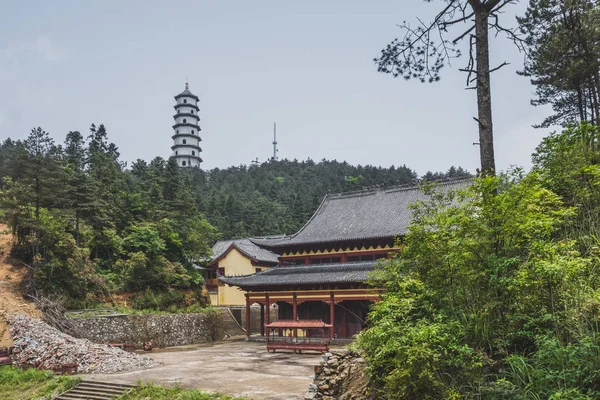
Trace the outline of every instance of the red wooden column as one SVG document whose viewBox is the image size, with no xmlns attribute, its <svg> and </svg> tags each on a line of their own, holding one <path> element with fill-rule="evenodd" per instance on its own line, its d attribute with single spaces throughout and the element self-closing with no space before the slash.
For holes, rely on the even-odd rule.
<svg viewBox="0 0 600 400">
<path fill-rule="evenodd" d="M 334 294 L 335 293 L 331 292 L 330 297 L 330 324 L 332 325 L 330 329 L 330 338 L 332 339 L 334 338 L 335 328 L 335 323 L 334 306 L 335 308 Z"/>
<path fill-rule="evenodd" d="M 250 336 L 250 325 L 251 327 L 250 321 L 251 317 L 250 312 L 250 303 L 249 294 L 247 293 L 245 294 L 246 300 L 246 338 L 248 339 Z"/>
<path fill-rule="evenodd" d="M 264 323 L 269 324 L 270 322 L 270 306 L 269 295 L 267 294 L 265 295 L 266 305 L 266 309 L 265 318 L 266 322 Z"/>
<path fill-rule="evenodd" d="M 348 313 L 347 309 L 344 308 L 342 317 L 343 318 L 342 325 L 342 336 L 343 338 L 347 338 L 348 336 Z"/>
<path fill-rule="evenodd" d="M 292 318 L 295 322 L 298 318 L 297 317 L 297 295 L 294 291 L 293 296 L 293 316 Z M 297 329 L 294 329 L 293 332 L 293 336 L 296 337 L 297 337 Z"/>
<path fill-rule="evenodd" d="M 264 328 L 265 322 L 265 309 L 264 304 L 261 303 L 260 306 L 260 321 L 261 325 L 260 328 L 261 336 L 265 337 L 265 326 Z"/>
</svg>

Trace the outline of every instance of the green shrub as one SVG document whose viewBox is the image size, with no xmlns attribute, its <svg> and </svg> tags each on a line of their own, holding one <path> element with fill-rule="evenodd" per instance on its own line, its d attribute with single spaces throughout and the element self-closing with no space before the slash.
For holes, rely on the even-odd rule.
<svg viewBox="0 0 600 400">
<path fill-rule="evenodd" d="M 158 305 L 159 310 L 168 310 L 180 308 L 184 308 L 186 305 L 186 300 L 185 295 L 183 292 L 175 290 L 169 290 L 158 295 L 157 299 Z"/>
<path fill-rule="evenodd" d="M 153 291 L 149 288 L 147 288 L 142 296 L 137 296 L 133 297 L 132 302 L 132 307 L 139 310 L 152 309 L 158 309 L 158 301 Z"/>
</svg>

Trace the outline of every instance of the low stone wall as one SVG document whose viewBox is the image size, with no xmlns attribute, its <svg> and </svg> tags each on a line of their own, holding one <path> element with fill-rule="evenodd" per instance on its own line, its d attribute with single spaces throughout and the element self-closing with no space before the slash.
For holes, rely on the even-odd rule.
<svg viewBox="0 0 600 400">
<path fill-rule="evenodd" d="M 371 399 L 368 394 L 368 378 L 365 371 L 365 361 L 358 354 L 350 352 L 346 350 L 340 350 L 325 354 L 320 364 L 315 367 L 315 375 L 314 382 L 310 384 L 308 393 L 305 396 L 305 400 L 367 400 Z"/>
<path fill-rule="evenodd" d="M 137 347 L 142 347 L 145 342 L 151 341 L 155 347 L 166 347 L 193 344 L 220 340 L 224 337 L 222 320 L 220 312 L 208 312 L 204 313 L 168 314 L 128 315 L 121 315 L 79 318 L 73 320 L 82 332 L 85 338 L 97 343 L 128 343 L 133 344 Z"/>
</svg>

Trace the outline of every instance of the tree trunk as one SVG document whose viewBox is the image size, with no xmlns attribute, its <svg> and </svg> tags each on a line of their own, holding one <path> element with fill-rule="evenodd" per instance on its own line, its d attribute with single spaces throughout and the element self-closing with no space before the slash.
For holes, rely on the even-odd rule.
<svg viewBox="0 0 600 400">
<path fill-rule="evenodd" d="M 596 124 L 599 128 L 600 126 L 600 74 L 598 70 L 596 70 L 594 76 L 593 74 L 592 80 L 593 84 L 592 85 L 594 93 L 594 97 L 596 117 Z"/>
<path fill-rule="evenodd" d="M 483 5 L 479 7 L 474 7 L 475 16 L 477 82 L 477 98 L 481 169 L 481 173 L 483 176 L 495 174 L 495 164 L 493 140 L 493 131 L 489 58 L 488 12 Z"/>
<path fill-rule="evenodd" d="M 80 220 L 79 211 L 77 211 L 75 212 L 76 218 L 75 228 L 76 236 L 76 245 L 79 246 L 80 244 L 80 237 L 79 224 Z"/>
<path fill-rule="evenodd" d="M 583 98 L 581 90 L 581 84 L 579 84 L 577 89 L 578 105 L 580 117 L 580 123 L 582 123 L 585 119 L 584 109 Z"/>
</svg>

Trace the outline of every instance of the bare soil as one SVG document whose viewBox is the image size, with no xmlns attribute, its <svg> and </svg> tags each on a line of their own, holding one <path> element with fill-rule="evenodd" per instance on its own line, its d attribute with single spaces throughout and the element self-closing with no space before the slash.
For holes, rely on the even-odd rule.
<svg viewBox="0 0 600 400">
<path fill-rule="evenodd" d="M 33 302 L 28 301 L 24 299 L 20 291 L 20 285 L 27 271 L 27 267 L 14 260 L 9 257 L 10 249 L 12 242 L 12 236 L 8 231 L 6 225 L 0 223 L 0 347 L 7 347 L 12 345 L 12 340 L 10 336 L 8 320 L 11 315 L 16 314 L 22 314 L 34 317 L 40 318 L 41 314 Z"/>
</svg>

